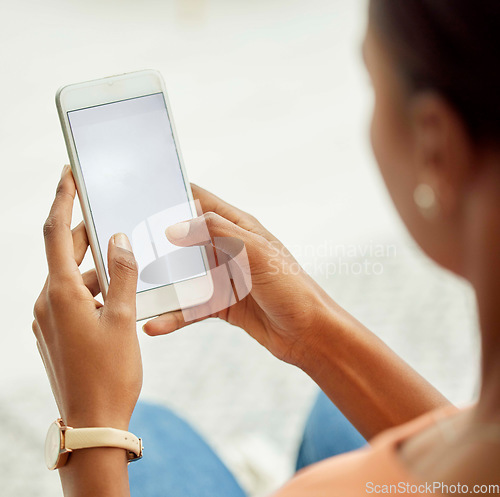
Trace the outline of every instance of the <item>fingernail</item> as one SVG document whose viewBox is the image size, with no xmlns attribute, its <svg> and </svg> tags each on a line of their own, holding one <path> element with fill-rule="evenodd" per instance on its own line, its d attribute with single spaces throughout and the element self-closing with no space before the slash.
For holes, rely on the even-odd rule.
<svg viewBox="0 0 500 497">
<path fill-rule="evenodd" d="M 127 237 L 124 233 L 118 233 L 113 236 L 113 238 L 114 244 L 118 247 L 126 250 L 132 252 L 132 248 L 130 243 Z"/>
<path fill-rule="evenodd" d="M 146 325 L 149 323 L 147 323 L 143 325 L 142 328 L 143 332 L 148 335 L 150 335 L 150 331 L 146 330 Z"/>
<path fill-rule="evenodd" d="M 64 177 L 64 176 L 68 171 L 70 167 L 69 165 L 64 165 L 64 166 L 61 173 L 61 178 Z"/>
<path fill-rule="evenodd" d="M 184 239 L 187 235 L 189 231 L 190 227 L 190 222 L 181 222 L 168 227 L 165 232 L 167 237 L 172 240 L 179 240 Z"/>
</svg>

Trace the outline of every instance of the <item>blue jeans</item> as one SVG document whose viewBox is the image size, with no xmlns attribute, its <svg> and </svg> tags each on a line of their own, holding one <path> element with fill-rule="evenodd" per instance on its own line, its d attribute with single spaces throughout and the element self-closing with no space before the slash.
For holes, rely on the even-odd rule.
<svg viewBox="0 0 500 497">
<path fill-rule="evenodd" d="M 190 425 L 166 408 L 140 401 L 136 406 L 129 429 L 143 438 L 145 459 L 129 464 L 129 475 L 132 497 L 245 497 L 245 493 L 225 465 L 203 439 Z M 307 421 L 297 460 L 297 469 L 334 455 L 356 449 L 367 443 L 328 398 L 321 391 Z"/>
</svg>

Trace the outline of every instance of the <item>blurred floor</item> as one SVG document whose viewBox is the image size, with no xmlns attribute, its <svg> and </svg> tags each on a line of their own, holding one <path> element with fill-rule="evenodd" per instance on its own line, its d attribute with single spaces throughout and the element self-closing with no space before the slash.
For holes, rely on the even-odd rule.
<svg viewBox="0 0 500 497">
<path fill-rule="evenodd" d="M 24 497 L 60 494 L 57 474 L 47 472 L 43 465 L 43 440 L 46 428 L 57 414 L 31 332 L 32 306 L 46 273 L 41 230 L 61 167 L 67 159 L 54 105 L 54 91 L 63 84 L 149 67 L 161 70 L 165 78 L 189 178 L 253 214 L 290 247 L 336 300 L 373 329 L 455 402 L 466 402 L 472 397 L 476 381 L 477 345 L 473 337 L 476 324 L 473 296 L 465 285 L 438 271 L 412 247 L 390 204 L 370 153 L 367 132 L 371 94 L 358 52 L 365 21 L 365 0 L 299 0 L 233 1 L 226 0 L 152 1 L 48 0 L 44 2 L 3 0 L 0 6 L 0 64 L 6 69 L 0 82 L 0 169 L 2 176 L 1 212 L 3 277 L 0 298 L 4 330 L 0 337 L 0 426 L 17 455 L 0 454 L 0 478 L 3 494 Z M 273 488 L 290 474 L 302 424 L 316 388 L 298 369 L 279 363 L 239 330 L 211 320 L 167 337 L 153 339 L 141 335 L 145 369 L 143 397 L 170 405 L 196 425 L 207 436 L 248 489 L 259 495 Z M 323 262 L 338 263 L 338 254 L 324 251 L 321 247 L 354 245 L 353 254 L 341 254 L 350 271 L 327 275 Z M 356 262 L 365 263 L 382 264 L 382 274 L 353 274 Z M 394 246 L 396 251 L 383 258 L 364 249 L 373 245 Z M 260 477 L 251 476 L 256 465 Z M 81 217 L 76 207 L 75 222 Z"/>
</svg>

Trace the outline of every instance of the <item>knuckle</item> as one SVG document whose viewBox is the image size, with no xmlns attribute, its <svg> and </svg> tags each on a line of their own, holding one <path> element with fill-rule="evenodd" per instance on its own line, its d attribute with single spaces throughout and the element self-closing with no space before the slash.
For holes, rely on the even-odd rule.
<svg viewBox="0 0 500 497">
<path fill-rule="evenodd" d="M 63 285 L 57 284 L 50 284 L 47 289 L 47 296 L 48 300 L 51 304 L 51 305 L 60 303 L 60 302 L 64 301 L 69 292 L 65 289 Z"/>
<path fill-rule="evenodd" d="M 214 212 L 211 212 L 211 211 L 204 214 L 204 219 L 206 224 L 209 229 L 214 228 L 220 225 L 221 216 L 220 216 Z"/>
<path fill-rule="evenodd" d="M 262 226 L 259 220 L 253 215 L 249 213 L 245 213 L 245 215 L 247 218 L 248 222 L 255 225 L 260 227 Z"/>
<path fill-rule="evenodd" d="M 72 194 L 68 191 L 67 187 L 67 183 L 62 179 L 57 186 L 56 191 L 56 197 L 63 197 L 67 195 L 71 197 L 72 199 Z"/>
<path fill-rule="evenodd" d="M 204 213 L 204 218 L 207 223 L 213 223 L 218 215 L 211 211 Z"/>
<path fill-rule="evenodd" d="M 49 216 L 45 222 L 43 228 L 43 234 L 45 238 L 48 238 L 52 236 L 54 232 L 57 228 L 57 223 L 56 219 L 52 216 Z"/>
<path fill-rule="evenodd" d="M 39 337 L 39 333 L 40 329 L 36 320 L 35 319 L 32 323 L 32 330 L 34 334 L 38 339 Z"/>
<path fill-rule="evenodd" d="M 253 215 L 245 211 L 240 211 L 239 221 L 238 225 L 242 227 L 248 231 L 251 231 L 257 233 L 261 233 L 266 231 L 260 221 Z"/>
<path fill-rule="evenodd" d="M 44 315 L 46 306 L 45 303 L 45 299 L 44 299 L 41 294 L 36 301 L 34 305 L 33 313 L 36 321 L 39 318 Z"/>
<path fill-rule="evenodd" d="M 268 247 L 268 245 L 267 240 L 264 239 L 260 236 L 253 233 L 248 237 L 247 241 L 247 245 L 251 245 L 260 252 L 267 251 Z"/>
<path fill-rule="evenodd" d="M 271 251 L 271 245 L 266 239 L 261 236 L 257 234 L 253 234 L 248 239 L 246 244 L 250 246 L 255 251 L 260 254 L 270 257 Z"/>
<path fill-rule="evenodd" d="M 62 180 L 60 180 L 56 188 L 56 197 L 61 195 L 64 194 L 65 190 L 64 183 Z"/>
<path fill-rule="evenodd" d="M 137 263 L 134 257 L 121 254 L 115 258 L 114 263 L 116 271 L 124 275 L 134 275 L 137 273 L 138 269 Z"/>
<path fill-rule="evenodd" d="M 124 322 L 135 321 L 135 310 L 134 306 L 128 305 L 123 302 L 116 302 L 110 310 L 114 321 Z"/>
</svg>

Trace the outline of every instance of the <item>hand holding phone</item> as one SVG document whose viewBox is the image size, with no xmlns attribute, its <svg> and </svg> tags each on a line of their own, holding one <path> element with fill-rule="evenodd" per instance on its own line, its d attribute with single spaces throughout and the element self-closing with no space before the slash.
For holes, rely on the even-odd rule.
<svg viewBox="0 0 500 497">
<path fill-rule="evenodd" d="M 189 222 L 189 230 L 177 230 L 175 225 L 167 229 L 167 234 L 173 243 L 180 246 L 190 246 L 205 242 L 208 236 L 219 251 L 233 256 L 232 243 L 227 244 L 226 240 L 240 240 L 244 246 L 246 259 L 236 273 L 233 269 L 233 282 L 236 288 L 237 301 L 230 306 L 220 304 L 231 300 L 227 284 L 219 279 L 217 271 L 213 271 L 213 295 L 209 302 L 183 311 L 170 312 L 147 322 L 143 331 L 152 336 L 167 334 L 177 330 L 195 321 L 209 317 L 217 317 L 242 328 L 251 336 L 278 358 L 300 367 L 304 358 L 321 341 L 320 336 L 325 334 L 325 326 L 332 314 L 333 301 L 303 269 L 285 246 L 254 217 L 196 185 L 192 185 L 194 197 L 199 202 L 205 214 Z"/>
<path fill-rule="evenodd" d="M 66 424 L 76 427 L 107 426 L 126 430 L 142 385 L 142 364 L 135 323 L 135 295 L 137 280 L 137 267 L 127 239 L 123 234 L 118 234 L 109 239 L 108 254 L 108 265 L 111 276 L 107 299 L 104 306 L 94 299 L 98 290 L 91 273 L 85 277 L 81 275 L 78 268 L 88 248 L 88 240 L 82 224 L 70 231 L 71 217 L 76 190 L 71 172 L 66 168 L 60 181 L 52 208 L 44 227 L 45 243 L 49 274 L 34 308 L 33 330 L 60 414 Z"/>
</svg>

